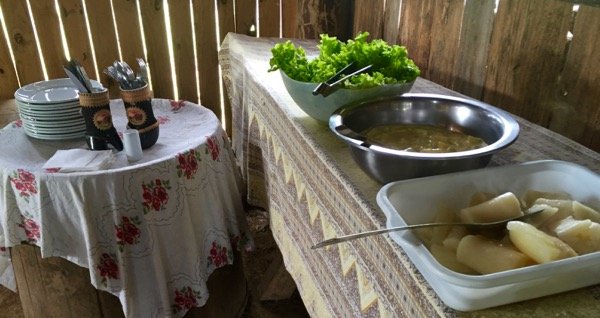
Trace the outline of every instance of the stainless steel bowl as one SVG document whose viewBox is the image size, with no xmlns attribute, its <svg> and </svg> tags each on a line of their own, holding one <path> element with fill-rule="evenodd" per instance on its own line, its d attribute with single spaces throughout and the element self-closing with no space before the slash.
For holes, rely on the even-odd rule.
<svg viewBox="0 0 600 318">
<path fill-rule="evenodd" d="M 370 100 L 345 106 L 334 112 L 329 121 L 329 128 L 350 146 L 353 158 L 364 171 L 377 181 L 384 183 L 399 180 L 453 172 L 485 167 L 490 161 L 493 154 L 513 143 L 519 135 L 519 125 L 508 113 L 485 103 L 474 100 L 435 94 L 405 94 L 400 96 Z M 361 133 L 371 127 L 389 124 L 411 124 L 440 126 L 453 129 L 483 139 L 488 146 L 466 151 L 443 153 L 425 153 L 396 150 L 376 145 L 369 144 Z"/>
</svg>

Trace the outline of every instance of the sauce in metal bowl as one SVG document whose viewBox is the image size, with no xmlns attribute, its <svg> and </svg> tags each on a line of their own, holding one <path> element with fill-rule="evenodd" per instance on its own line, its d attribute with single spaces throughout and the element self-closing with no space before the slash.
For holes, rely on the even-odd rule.
<svg viewBox="0 0 600 318">
<path fill-rule="evenodd" d="M 390 125 L 380 125 L 374 126 L 361 133 L 366 137 L 367 141 L 373 144 L 397 150 L 428 153 L 442 153 L 463 151 L 480 148 L 488 145 L 480 138 L 463 133 L 459 131 L 455 131 L 442 127 L 427 125 L 415 125 L 394 124 Z"/>
</svg>

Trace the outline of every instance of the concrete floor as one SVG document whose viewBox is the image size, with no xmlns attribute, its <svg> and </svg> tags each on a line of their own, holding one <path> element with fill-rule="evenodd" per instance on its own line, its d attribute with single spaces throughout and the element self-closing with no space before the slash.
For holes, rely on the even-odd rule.
<svg viewBox="0 0 600 318">
<path fill-rule="evenodd" d="M 254 210 L 248 211 L 247 218 L 251 232 L 256 244 L 256 251 L 243 254 L 244 270 L 250 289 L 249 302 L 243 317 L 252 318 L 276 318 L 280 317 L 293 318 L 303 318 L 309 316 L 297 292 L 289 299 L 275 302 L 265 303 L 259 301 L 258 286 L 268 266 L 272 262 L 279 252 L 272 236 L 269 226 L 268 214 L 263 211 Z M 19 295 L 0 285 L 0 318 L 18 318 L 23 317 Z M 0 101 L 0 128 L 19 118 L 13 99 L 9 101 Z"/>
</svg>

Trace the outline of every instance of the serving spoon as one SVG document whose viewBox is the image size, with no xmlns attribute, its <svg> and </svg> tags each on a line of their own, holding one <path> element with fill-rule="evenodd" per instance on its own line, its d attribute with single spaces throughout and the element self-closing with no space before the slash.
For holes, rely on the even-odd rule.
<svg viewBox="0 0 600 318">
<path fill-rule="evenodd" d="M 544 211 L 544 209 L 533 211 L 523 215 L 495 222 L 479 223 L 445 223 L 441 222 L 437 223 L 426 223 L 394 227 L 363 232 L 341 236 L 325 240 L 311 247 L 313 249 L 315 249 L 343 242 L 365 237 L 392 232 L 410 229 L 444 226 L 464 226 L 469 230 L 492 230 L 501 228 L 505 228 L 506 224 L 511 221 L 520 221 L 531 217 Z"/>
</svg>

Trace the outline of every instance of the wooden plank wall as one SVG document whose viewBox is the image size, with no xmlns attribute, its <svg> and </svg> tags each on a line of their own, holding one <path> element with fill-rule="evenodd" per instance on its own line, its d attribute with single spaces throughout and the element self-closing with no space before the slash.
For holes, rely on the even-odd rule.
<svg viewBox="0 0 600 318">
<path fill-rule="evenodd" d="M 364 10 L 355 16 L 353 32 L 366 31 L 376 35 L 380 34 L 388 42 L 404 45 L 408 48 L 409 54 L 421 69 L 423 77 L 467 95 L 507 110 L 577 141 L 600 152 L 600 53 L 600 6 L 597 2 L 583 1 L 574 11 L 574 1 L 556 0 L 499 0 L 496 9 L 494 0 L 425 0 L 369 0 L 370 8 L 382 8 L 383 12 Z M 357 0 L 357 11 L 362 2 Z"/>
<path fill-rule="evenodd" d="M 405 45 L 422 72 L 422 76 L 440 84 L 507 110 L 558 132 L 595 150 L 600 150 L 600 108 L 597 103 L 600 98 L 600 37 L 600 6 L 584 1 L 575 12 L 572 1 L 559 0 L 498 0 L 478 0 L 421 1 L 413 0 L 204 0 L 137 1 L 133 0 L 57 0 L 59 15 L 53 1 L 0 0 L 7 37 L 0 36 L 0 99 L 10 99 L 19 86 L 49 78 L 65 77 L 61 66 L 65 60 L 59 21 L 63 24 L 70 56 L 82 62 L 90 75 L 109 87 L 112 98 L 119 97 L 118 88 L 101 70 L 119 58 L 135 66 L 135 57 L 144 57 L 150 65 L 152 87 L 156 97 L 184 99 L 199 103 L 213 110 L 228 126 L 230 115 L 227 99 L 222 97 L 217 58 L 219 44 L 228 32 L 275 37 L 317 39 L 321 33 L 333 34 L 344 40 L 353 37 L 358 31 L 368 31 L 375 37 L 382 37 L 389 42 Z M 165 12 L 168 8 L 171 17 L 172 57 L 169 51 Z M 169 61 L 174 60 L 176 79 Z M 566 38 L 569 31 L 573 38 Z M 88 23 L 91 35 L 87 34 Z"/>
<path fill-rule="evenodd" d="M 112 98 L 119 98 L 119 87 L 101 71 L 116 60 L 124 60 L 136 69 L 136 57 L 144 58 L 150 66 L 150 78 L 155 98 L 175 98 L 198 102 L 214 111 L 229 126 L 231 113 L 226 98 L 222 98 L 217 56 L 219 44 L 228 32 L 232 32 L 269 37 L 289 37 L 315 39 L 322 33 L 337 34 L 342 40 L 351 36 L 353 0 L 167 0 L 142 1 L 138 0 L 49 0 L 45 1 L 23 0 L 0 0 L 7 36 L 0 36 L 0 99 L 10 99 L 20 86 L 47 79 L 66 77 L 62 68 L 66 57 L 61 38 L 60 21 L 64 27 L 68 54 L 82 63 L 91 77 L 100 81 L 110 90 Z M 167 25 L 171 28 L 172 56 L 168 44 Z M 170 26 L 164 16 L 167 9 L 170 19 Z M 176 77 L 173 77 L 171 62 L 173 59 Z M 10 56 L 9 43 L 14 57 Z M 36 46 L 36 36 L 41 44 Z"/>
</svg>

